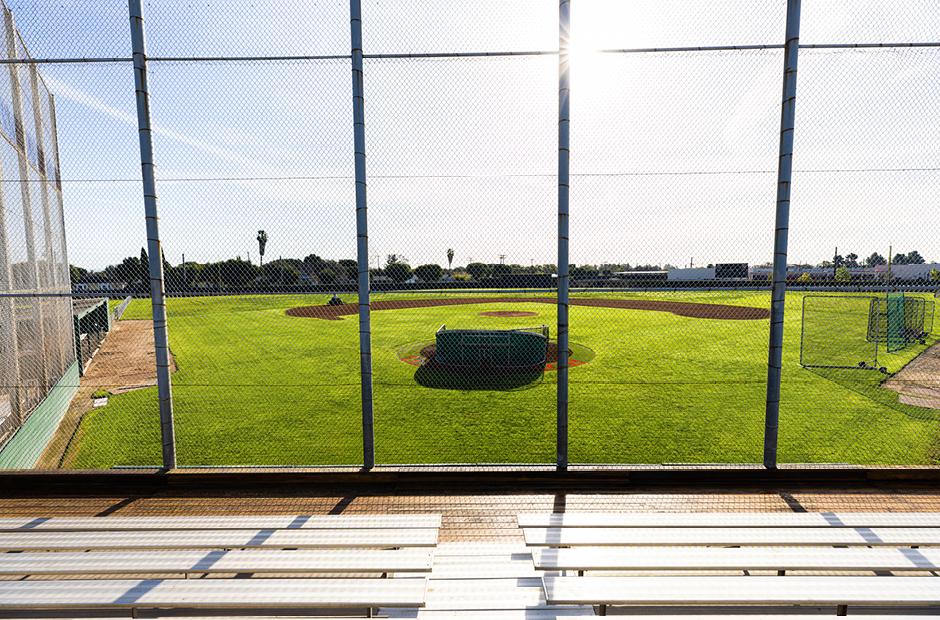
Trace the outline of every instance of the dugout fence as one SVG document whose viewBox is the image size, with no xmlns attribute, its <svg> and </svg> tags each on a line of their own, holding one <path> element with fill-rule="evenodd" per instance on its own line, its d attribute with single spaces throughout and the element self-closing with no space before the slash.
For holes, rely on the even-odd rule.
<svg viewBox="0 0 940 620">
<path fill-rule="evenodd" d="M 73 318 L 76 355 L 80 375 L 84 375 L 85 370 L 111 328 L 111 316 L 106 298 L 100 299 L 82 299 L 73 301 Z"/>
</svg>

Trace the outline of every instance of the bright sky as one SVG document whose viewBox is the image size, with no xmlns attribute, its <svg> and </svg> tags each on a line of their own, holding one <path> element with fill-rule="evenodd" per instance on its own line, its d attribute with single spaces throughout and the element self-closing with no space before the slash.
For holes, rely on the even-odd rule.
<svg viewBox="0 0 940 620">
<path fill-rule="evenodd" d="M 772 258 L 782 61 L 782 51 L 626 55 L 596 54 L 595 48 L 783 43 L 785 0 L 573 0 L 571 262 L 763 263 Z M 169 261 L 257 257 L 256 231 L 269 233 L 267 256 L 355 258 L 355 231 L 350 74 L 348 60 L 151 64 L 150 77 L 162 236 Z M 557 56 L 442 60 L 368 60 L 365 67 L 366 127 L 371 255 L 402 254 L 414 264 L 445 261 L 446 248 L 455 248 L 457 265 L 473 261 L 554 263 L 556 247 Z M 803 50 L 799 60 L 790 262 L 816 262 L 831 257 L 834 245 L 843 253 L 918 249 L 926 258 L 940 259 L 935 213 L 940 194 L 940 48 L 851 51 Z M 70 262 L 97 269 L 139 251 L 145 240 L 131 65 L 99 64 L 43 65 L 41 72 L 56 97 Z M 293 0 L 260 4 L 243 0 L 202 0 L 197 4 L 152 0 L 145 5 L 150 56 L 348 54 L 348 2 Z M 557 3 L 552 0 L 492 0 L 469 2 L 362 0 L 365 53 L 557 49 Z M 34 57 L 106 57 L 130 55 L 129 30 L 124 0 L 9 0 L 21 31 Z M 940 41 L 940 8 L 931 0 L 803 0 L 802 43 Z"/>
</svg>

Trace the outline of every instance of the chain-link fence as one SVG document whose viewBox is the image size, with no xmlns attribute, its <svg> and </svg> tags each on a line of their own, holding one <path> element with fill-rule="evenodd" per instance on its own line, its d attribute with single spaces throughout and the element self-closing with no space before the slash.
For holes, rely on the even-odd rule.
<svg viewBox="0 0 940 620">
<path fill-rule="evenodd" d="M 940 455 L 940 350 L 933 318 L 940 260 L 929 209 L 940 195 L 939 99 L 935 91 L 940 9 L 922 1 L 843 3 L 829 0 L 683 1 L 488 0 L 471 4 L 361 0 L 198 3 L 183 12 L 170 0 L 105 3 L 5 0 L 6 50 L 0 87 L 3 197 L 0 226 L 0 464 L 23 467 L 258 466 L 526 463 L 761 463 L 939 464 Z M 87 328 L 86 299 L 110 298 L 110 330 Z"/>
<path fill-rule="evenodd" d="M 0 454 L 0 463 L 22 453 L 36 458 L 50 435 L 49 408 L 46 401 L 63 400 L 67 403 L 78 377 L 74 370 L 75 350 L 73 340 L 69 276 L 63 220 L 63 204 L 53 95 L 34 64 L 8 64 L 2 69 L 0 92 L 0 158 L 0 354 L 0 443 L 9 444 L 32 420 L 32 428 Z M 3 8 L 4 56 L 8 58 L 29 58 L 25 45 L 13 22 L 12 14 Z"/>
</svg>

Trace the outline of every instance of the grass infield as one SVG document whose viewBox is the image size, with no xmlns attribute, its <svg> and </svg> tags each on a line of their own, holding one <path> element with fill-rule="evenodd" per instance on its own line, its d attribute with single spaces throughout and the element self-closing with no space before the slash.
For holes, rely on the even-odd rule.
<svg viewBox="0 0 940 620">
<path fill-rule="evenodd" d="M 170 343 L 179 369 L 173 376 L 178 459 L 181 465 L 300 465 L 361 463 L 358 321 L 355 315 L 335 320 L 287 316 L 288 308 L 325 304 L 326 295 L 169 298 L 168 302 Z M 737 463 L 761 461 L 769 321 L 696 318 L 659 311 L 574 305 L 570 308 L 571 340 L 594 351 L 592 362 L 570 369 L 570 459 L 586 463 Z M 553 462 L 555 445 L 556 372 L 547 372 L 513 389 L 441 389 L 418 384 L 415 367 L 398 359 L 403 347 L 433 340 L 436 328 L 527 327 L 546 323 L 555 337 L 555 309 L 551 304 L 489 301 L 479 304 L 380 310 L 372 313 L 376 450 L 378 463 L 446 463 Z M 879 387 L 885 376 L 873 371 L 801 368 L 799 361 L 802 293 L 787 294 L 779 454 L 782 463 L 933 464 L 940 462 L 940 411 L 899 404 L 897 394 Z M 159 464 L 160 447 L 156 387 L 113 396 L 107 406 L 86 415 L 64 461 L 71 467 L 84 468 Z M 769 308 L 768 292 L 731 291 L 702 293 L 577 294 L 578 298 L 657 300 Z M 926 345 L 914 345 L 893 355 L 879 353 L 879 362 L 893 374 L 936 340 L 933 336 Z M 123 319 L 149 319 L 149 300 L 134 300 Z M 480 312 L 537 312 L 537 317 L 486 317 Z M 406 295 L 375 294 L 374 301 L 429 297 L 429 293 Z M 830 329 L 837 340 L 844 331 L 839 316 L 832 316 Z"/>
</svg>

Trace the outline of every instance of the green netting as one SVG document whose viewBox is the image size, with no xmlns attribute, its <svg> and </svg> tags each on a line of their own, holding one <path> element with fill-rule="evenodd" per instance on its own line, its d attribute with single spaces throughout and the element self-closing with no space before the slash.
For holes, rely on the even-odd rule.
<svg viewBox="0 0 940 620">
<path fill-rule="evenodd" d="M 886 347 L 889 352 L 897 351 L 905 347 L 907 342 L 905 323 L 905 298 L 903 293 L 898 294 L 888 293 L 886 297 Z"/>
</svg>

